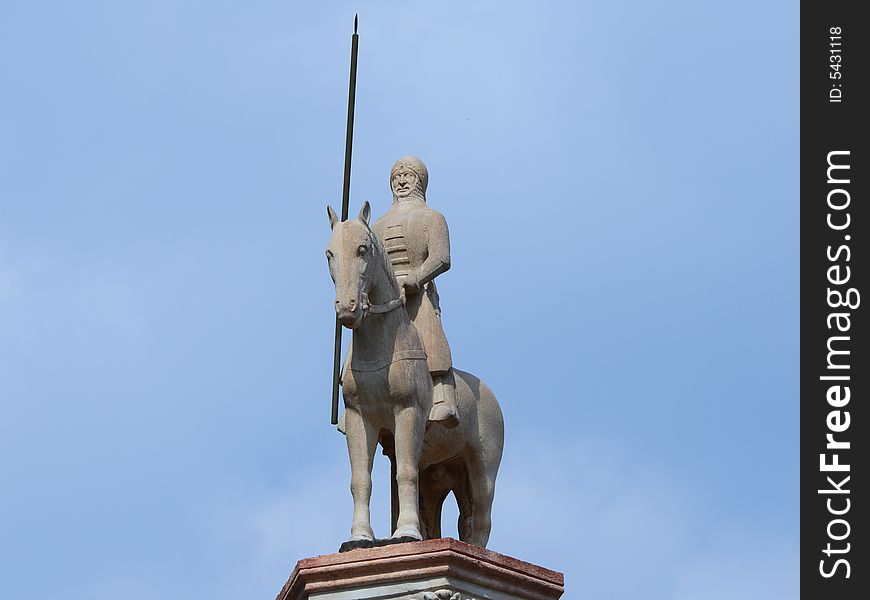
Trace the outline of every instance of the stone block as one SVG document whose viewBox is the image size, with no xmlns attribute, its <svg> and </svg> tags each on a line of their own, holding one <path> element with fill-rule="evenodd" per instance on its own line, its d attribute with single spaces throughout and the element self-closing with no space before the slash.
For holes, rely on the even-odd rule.
<svg viewBox="0 0 870 600">
<path fill-rule="evenodd" d="M 442 538 L 350 551 L 300 560 L 276 600 L 366 600 L 371 599 L 412 600 L 554 600 L 563 596 L 564 578 L 561 573 L 450 538 Z"/>
</svg>

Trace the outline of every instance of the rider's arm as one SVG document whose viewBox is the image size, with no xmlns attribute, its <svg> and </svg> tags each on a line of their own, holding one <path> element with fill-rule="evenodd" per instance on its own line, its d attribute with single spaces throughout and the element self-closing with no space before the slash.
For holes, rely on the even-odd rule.
<svg viewBox="0 0 870 600">
<path fill-rule="evenodd" d="M 445 218 L 439 213 L 433 210 L 426 224 L 426 230 L 428 238 L 428 256 L 417 272 L 417 284 L 421 287 L 450 268 L 450 249 L 448 228 Z"/>
</svg>

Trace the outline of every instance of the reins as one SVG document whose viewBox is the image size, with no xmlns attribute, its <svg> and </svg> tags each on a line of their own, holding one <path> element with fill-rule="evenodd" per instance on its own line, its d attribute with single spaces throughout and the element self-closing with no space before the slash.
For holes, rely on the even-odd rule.
<svg viewBox="0 0 870 600">
<path fill-rule="evenodd" d="M 403 288 L 400 291 L 400 296 L 397 298 L 382 304 L 369 304 L 369 300 L 367 294 L 363 293 L 362 297 L 363 305 L 362 303 L 363 317 L 369 314 L 383 314 L 388 313 L 404 305 L 406 301 L 406 296 Z"/>
</svg>

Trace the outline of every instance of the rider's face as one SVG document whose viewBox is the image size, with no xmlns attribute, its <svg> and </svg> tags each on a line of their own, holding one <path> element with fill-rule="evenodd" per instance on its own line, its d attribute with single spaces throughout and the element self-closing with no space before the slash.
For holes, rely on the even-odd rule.
<svg viewBox="0 0 870 600">
<path fill-rule="evenodd" d="M 399 198 L 405 198 L 417 187 L 417 175 L 411 170 L 403 167 L 394 172 L 391 178 L 391 185 L 394 195 Z"/>
</svg>

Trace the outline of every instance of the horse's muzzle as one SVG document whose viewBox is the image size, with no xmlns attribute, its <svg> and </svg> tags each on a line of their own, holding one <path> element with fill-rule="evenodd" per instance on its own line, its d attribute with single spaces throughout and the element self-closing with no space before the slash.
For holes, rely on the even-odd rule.
<svg viewBox="0 0 870 600">
<path fill-rule="evenodd" d="M 347 301 L 336 300 L 335 304 L 337 319 L 340 324 L 350 328 L 354 328 L 362 318 L 362 312 L 360 303 L 356 298 L 352 298 Z"/>
</svg>

